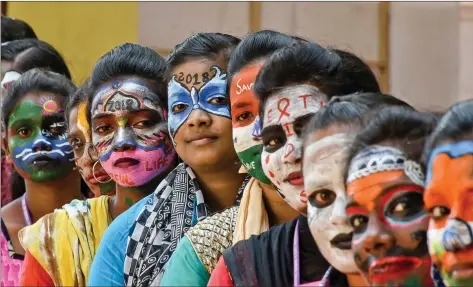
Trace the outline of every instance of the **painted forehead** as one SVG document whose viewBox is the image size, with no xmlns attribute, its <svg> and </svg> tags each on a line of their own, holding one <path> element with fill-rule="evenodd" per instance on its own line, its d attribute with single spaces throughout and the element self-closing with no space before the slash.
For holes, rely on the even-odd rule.
<svg viewBox="0 0 473 287">
<path fill-rule="evenodd" d="M 327 101 L 327 96 L 316 87 L 311 85 L 304 84 L 302 85 L 297 85 L 286 87 L 271 95 L 265 103 L 264 120 L 263 125 L 266 126 L 291 122 L 296 118 L 305 114 L 317 112 Z"/>
<path fill-rule="evenodd" d="M 253 88 L 254 82 L 258 73 L 261 69 L 262 66 L 259 65 L 255 66 L 250 66 L 246 67 L 234 76 L 231 83 L 230 96 L 232 103 L 232 109 L 235 104 L 234 101 L 243 98 L 250 100 L 251 99 L 258 100 L 254 96 Z"/>
<path fill-rule="evenodd" d="M 408 159 L 402 151 L 396 148 L 386 146 L 374 145 L 361 150 L 350 162 L 346 183 L 348 187 L 347 191 L 349 195 L 354 193 L 355 189 L 349 187 L 355 182 L 381 172 L 394 171 L 402 171 L 415 185 L 424 186 L 425 177 L 420 165 L 414 161 Z"/>
<path fill-rule="evenodd" d="M 442 154 L 446 154 L 453 159 L 459 158 L 466 155 L 473 155 L 473 141 L 460 141 L 460 142 L 449 144 L 443 145 L 436 148 L 432 151 L 429 160 L 427 168 L 427 177 L 425 185 L 428 186 L 430 183 L 433 175 L 432 170 L 433 172 L 433 166 L 435 158 Z"/>
<path fill-rule="evenodd" d="M 164 113 L 163 108 L 159 104 L 159 99 L 157 95 L 151 91 L 145 83 L 135 80 L 125 80 L 121 81 L 115 81 L 107 85 L 96 91 L 92 105 L 92 116 L 103 113 L 113 113 L 123 111 L 135 111 L 143 109 L 150 109 L 157 110 L 162 113 Z"/>
<path fill-rule="evenodd" d="M 63 98 L 59 96 L 51 94 L 42 94 L 36 97 L 27 98 L 23 98 L 20 102 L 17 103 L 13 111 L 10 116 L 10 121 L 25 115 L 27 118 L 29 115 L 14 112 L 21 106 L 30 105 L 35 111 L 38 107 L 42 116 L 48 116 L 60 114 L 64 112 Z"/>
<path fill-rule="evenodd" d="M 350 145 L 353 141 L 354 135 L 345 133 L 341 133 L 322 138 L 322 139 L 309 145 L 305 148 L 303 161 L 304 169 L 305 186 L 313 187 L 318 186 L 323 182 L 323 184 L 328 184 L 337 179 L 333 177 L 339 177 L 343 183 L 342 177 L 343 175 L 343 169 L 346 163 Z M 317 177 L 312 173 L 317 172 Z"/>
</svg>

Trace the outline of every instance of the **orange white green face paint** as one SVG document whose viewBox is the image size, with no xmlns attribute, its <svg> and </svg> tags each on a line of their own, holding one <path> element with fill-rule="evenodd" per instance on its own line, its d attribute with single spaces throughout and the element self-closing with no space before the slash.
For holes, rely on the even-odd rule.
<svg viewBox="0 0 473 287">
<path fill-rule="evenodd" d="M 430 214 L 430 222 L 428 234 L 429 251 L 433 261 L 439 269 L 445 284 L 449 286 L 473 286 L 473 141 L 463 141 L 458 143 L 443 145 L 433 151 L 429 161 L 428 170 L 428 178 L 424 197 L 426 208 Z"/>
<path fill-rule="evenodd" d="M 99 160 L 93 146 L 91 135 L 90 125 L 87 116 L 87 102 L 84 101 L 79 103 L 76 108 L 74 108 L 70 111 L 69 118 L 69 131 L 68 140 L 74 151 L 74 156 L 77 168 L 89 188 L 96 197 L 107 194 L 110 195 L 115 193 L 115 182 L 111 181 L 109 176 L 102 167 L 100 163 L 95 163 Z"/>
<path fill-rule="evenodd" d="M 416 163 L 407 159 L 401 150 L 385 146 L 370 146 L 359 153 L 352 159 L 348 173 L 347 188 L 348 201 L 346 209 L 353 231 L 352 249 L 354 254 L 355 263 L 368 282 L 373 286 L 433 286 L 430 274 L 431 262 L 427 247 L 427 239 L 428 217 L 424 209 L 423 198 L 423 174 L 420 166 Z"/>
<path fill-rule="evenodd" d="M 255 96 L 253 92 L 253 85 L 261 66 L 248 66 L 235 75 L 232 80 L 230 88 L 230 96 L 234 147 L 241 162 L 249 174 L 258 180 L 269 185 L 270 181 L 264 173 L 261 164 L 261 156 L 263 145 L 259 129 L 260 124 L 259 117 L 259 101 Z"/>
<path fill-rule="evenodd" d="M 307 197 L 304 189 L 304 185 L 301 162 L 302 144 L 302 131 L 309 119 L 319 110 L 323 107 L 327 100 L 327 96 L 314 86 L 304 84 L 286 87 L 273 94 L 266 100 L 264 108 L 263 123 L 261 135 L 263 140 L 262 164 L 264 172 L 274 185 L 287 203 L 292 207 L 302 213 L 306 214 L 307 204 Z"/>
</svg>

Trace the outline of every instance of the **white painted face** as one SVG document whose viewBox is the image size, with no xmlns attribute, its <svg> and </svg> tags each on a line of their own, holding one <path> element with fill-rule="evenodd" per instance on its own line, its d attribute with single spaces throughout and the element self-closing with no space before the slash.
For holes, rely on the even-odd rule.
<svg viewBox="0 0 473 287">
<path fill-rule="evenodd" d="M 307 199 L 304 189 L 304 184 L 301 165 L 302 131 L 305 125 L 316 112 L 327 102 L 327 96 L 314 86 L 308 85 L 298 85 L 284 88 L 271 96 L 266 102 L 264 108 L 263 123 L 261 135 L 263 140 L 264 148 L 262 154 L 262 164 L 263 170 L 266 175 L 277 188 L 280 194 L 290 206 L 302 213 L 306 213 Z"/>
<path fill-rule="evenodd" d="M 307 146 L 304 153 L 304 167 L 303 171 L 304 177 L 304 185 L 309 201 L 307 209 L 309 226 L 312 234 L 320 250 L 328 262 L 335 268 L 344 273 L 353 273 L 357 271 L 353 253 L 351 250 L 352 228 L 349 223 L 345 210 L 346 204 L 345 184 L 343 176 L 343 172 L 347 159 L 350 144 L 354 136 L 342 133 L 325 137 L 318 141 Z"/>
</svg>

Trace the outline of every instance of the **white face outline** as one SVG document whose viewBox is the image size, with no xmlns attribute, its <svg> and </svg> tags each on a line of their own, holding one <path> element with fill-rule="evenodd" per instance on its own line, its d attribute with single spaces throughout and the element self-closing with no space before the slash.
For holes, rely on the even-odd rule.
<svg viewBox="0 0 473 287">
<path fill-rule="evenodd" d="M 351 248 L 351 237 L 347 237 L 353 230 L 349 222 L 345 209 L 347 201 L 345 183 L 343 173 L 347 160 L 350 145 L 354 137 L 354 134 L 340 133 L 325 137 L 308 145 L 305 149 L 303 163 L 304 185 L 309 201 L 307 209 L 309 227 L 313 237 L 321 252 L 329 263 L 335 268 L 341 272 L 346 273 L 354 273 L 358 272 L 354 259 L 354 255 Z M 340 235 L 350 238 L 345 242 L 350 244 L 346 249 L 341 249 L 330 243 L 334 238 Z"/>
<path fill-rule="evenodd" d="M 301 132 L 303 127 L 316 112 L 321 109 L 327 101 L 327 96 L 320 91 L 317 87 L 310 85 L 303 84 L 286 87 L 270 96 L 265 103 L 262 128 L 263 148 L 261 161 L 264 173 L 270 179 L 286 202 L 292 207 L 302 213 L 306 214 L 307 198 L 304 189 L 301 163 L 302 143 Z"/>
</svg>

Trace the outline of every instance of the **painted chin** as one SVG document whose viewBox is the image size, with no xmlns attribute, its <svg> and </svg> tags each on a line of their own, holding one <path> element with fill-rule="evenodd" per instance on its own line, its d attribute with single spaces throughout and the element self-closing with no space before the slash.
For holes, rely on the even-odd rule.
<svg viewBox="0 0 473 287">
<path fill-rule="evenodd" d="M 372 285 L 383 285 L 389 281 L 397 281 L 395 282 L 405 281 L 409 275 L 416 272 L 416 270 L 422 266 L 423 262 L 420 258 L 408 256 L 389 256 L 391 257 L 386 257 L 375 260 L 369 267 L 369 280 Z"/>
</svg>

